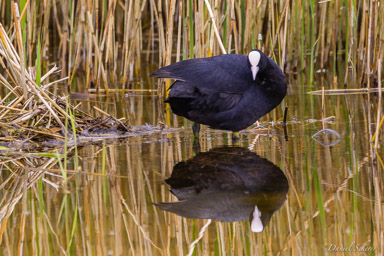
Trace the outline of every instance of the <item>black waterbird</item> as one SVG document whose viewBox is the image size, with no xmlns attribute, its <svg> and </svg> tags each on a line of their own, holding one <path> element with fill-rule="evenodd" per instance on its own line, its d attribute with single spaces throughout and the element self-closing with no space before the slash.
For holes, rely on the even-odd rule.
<svg viewBox="0 0 384 256">
<path fill-rule="evenodd" d="M 284 74 L 280 68 L 274 61 L 259 50 L 251 50 L 248 56 L 236 54 L 227 54 L 206 58 L 189 59 L 172 64 L 156 70 L 151 77 L 176 79 L 170 88 L 169 95 L 165 102 L 169 103 L 173 112 L 194 122 L 193 130 L 196 135 L 199 131 L 199 124 L 205 124 L 212 128 L 237 132 L 248 127 L 280 104 L 287 92 L 287 87 Z"/>
<path fill-rule="evenodd" d="M 249 220 L 252 232 L 262 232 L 269 222 L 272 216 L 286 202 L 289 186 L 288 181 L 282 170 L 272 163 L 245 148 L 237 147 L 222 147 L 213 149 L 208 152 L 199 153 L 187 161 L 178 163 L 173 167 L 172 176 L 165 181 L 170 187 L 172 193 L 180 200 L 176 202 L 164 202 L 154 204 L 159 208 L 187 218 L 198 219 L 213 219 L 224 222 L 231 222 Z"/>
</svg>

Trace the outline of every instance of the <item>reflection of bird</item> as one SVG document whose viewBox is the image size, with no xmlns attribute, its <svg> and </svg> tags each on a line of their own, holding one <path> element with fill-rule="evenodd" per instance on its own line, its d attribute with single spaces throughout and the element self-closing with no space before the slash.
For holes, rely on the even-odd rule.
<svg viewBox="0 0 384 256">
<path fill-rule="evenodd" d="M 269 221 L 273 213 L 280 208 L 286 199 L 286 195 L 288 191 L 288 182 L 281 169 L 270 162 L 245 148 L 235 147 L 216 148 L 208 152 L 200 153 L 193 158 L 185 162 L 181 162 L 175 165 L 171 177 L 165 181 L 171 186 L 171 192 L 181 201 L 177 202 L 156 204 L 160 209 L 172 212 L 184 217 L 202 219 L 214 219 L 226 222 L 241 221 L 251 218 L 251 229 L 255 232 L 261 232 Z"/>
<path fill-rule="evenodd" d="M 195 135 L 199 130 L 199 124 L 205 124 L 215 129 L 230 130 L 236 132 L 246 128 L 276 107 L 286 95 L 287 88 L 284 74 L 275 62 L 258 50 L 252 50 L 247 56 L 235 54 L 228 54 L 205 58 L 192 59 L 178 62 L 156 70 L 150 77 L 169 78 L 176 80 L 170 88 L 169 96 L 166 101 L 170 104 L 173 112 L 195 122 L 194 129 Z"/>
</svg>

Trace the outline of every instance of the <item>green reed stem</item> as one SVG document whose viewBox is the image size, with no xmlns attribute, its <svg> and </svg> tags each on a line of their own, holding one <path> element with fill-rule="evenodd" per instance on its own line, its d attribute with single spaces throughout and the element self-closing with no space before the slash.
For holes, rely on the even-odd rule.
<svg viewBox="0 0 384 256">
<path fill-rule="evenodd" d="M 36 63 L 36 83 L 39 87 L 40 86 L 41 80 L 41 46 L 40 35 L 38 38 L 37 52 Z"/>
<path fill-rule="evenodd" d="M 300 56 L 301 70 L 304 70 L 305 66 L 305 51 L 306 47 L 305 43 L 304 39 L 305 41 L 305 5 L 303 2 L 303 5 L 301 9 L 302 10 L 301 13 L 301 38 L 300 36 L 301 41 L 300 52 Z M 302 84 L 303 86 L 303 83 Z"/>
<path fill-rule="evenodd" d="M 314 41 L 315 33 L 315 5 L 316 1 L 315 0 L 311 0 L 310 4 L 311 20 L 311 27 L 310 40 L 311 44 L 310 63 L 310 78 L 309 76 L 310 82 L 309 80 L 310 85 L 313 85 L 314 77 L 314 59 L 315 39 Z"/>
<path fill-rule="evenodd" d="M 107 183 L 108 185 L 106 178 L 106 172 L 105 168 L 106 164 L 106 155 L 107 151 L 106 148 L 105 143 L 103 143 L 102 154 L 101 172 L 102 174 L 102 182 L 103 194 L 104 202 L 107 202 L 108 198 L 108 192 Z"/>
<path fill-rule="evenodd" d="M 193 0 L 189 0 L 189 54 L 190 56 L 188 57 L 193 58 L 194 56 L 194 21 L 193 23 L 194 17 L 193 4 Z"/>
</svg>

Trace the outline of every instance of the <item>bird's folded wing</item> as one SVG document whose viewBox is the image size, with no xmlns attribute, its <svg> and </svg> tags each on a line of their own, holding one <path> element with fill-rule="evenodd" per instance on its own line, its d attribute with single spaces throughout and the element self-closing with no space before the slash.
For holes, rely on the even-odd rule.
<svg viewBox="0 0 384 256">
<path fill-rule="evenodd" d="M 251 72 L 247 63 L 247 57 L 243 55 L 229 54 L 227 55 L 221 55 L 209 58 L 192 59 L 179 62 L 170 65 L 159 69 L 154 72 L 150 77 L 168 78 L 186 82 L 191 86 L 201 89 L 208 89 L 220 92 L 236 93 L 243 92 L 248 88 L 251 76 Z"/>
</svg>

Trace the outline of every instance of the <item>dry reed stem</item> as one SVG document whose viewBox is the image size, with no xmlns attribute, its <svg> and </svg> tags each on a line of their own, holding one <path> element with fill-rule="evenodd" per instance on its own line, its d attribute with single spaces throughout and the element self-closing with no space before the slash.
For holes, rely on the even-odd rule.
<svg viewBox="0 0 384 256">
<path fill-rule="evenodd" d="M 101 4 L 92 0 L 87 5 L 81 4 L 75 5 L 70 1 L 55 2 L 50 0 L 37 3 L 28 0 L 15 27 L 15 37 L 20 55 L 20 42 L 21 36 L 20 19 L 25 17 L 28 45 L 25 54 L 28 65 L 32 64 L 39 35 L 42 39 L 42 59 L 47 58 L 49 52 L 54 52 L 55 42 L 59 45 L 62 76 L 69 75 L 71 83 L 83 69 L 87 77 L 86 88 L 91 82 L 98 88 L 109 89 L 112 81 L 120 81 L 113 86 L 118 89 L 127 86 L 135 76 L 140 76 L 139 67 L 141 60 L 142 46 L 149 38 L 147 57 L 158 55 L 159 65 L 171 64 L 171 57 L 175 52 L 177 61 L 181 54 L 188 58 L 216 55 L 227 51 L 244 54 L 256 46 L 267 52 L 271 56 L 275 56 L 281 65 L 289 64 L 290 70 L 310 67 L 307 52 L 314 48 L 314 68 L 326 69 L 333 72 L 337 62 L 343 72 L 344 78 L 337 81 L 343 84 L 355 83 L 354 88 L 366 83 L 370 87 L 377 76 L 379 53 L 382 46 L 379 42 L 381 36 L 378 32 L 383 30 L 383 7 L 373 0 L 353 3 L 346 1 L 322 1 L 314 3 L 314 47 L 308 40 L 312 32 L 310 10 L 311 3 L 281 0 L 270 3 L 266 1 L 237 1 L 231 0 L 177 1 L 173 0 L 159 1 L 152 0 L 139 2 L 131 0 L 124 2 L 111 1 Z M 39 17 L 35 12 L 40 9 L 45 11 L 43 17 Z M 50 33 L 58 36 L 59 40 L 47 38 Z M 17 17 L 16 7 L 14 3 L 13 16 Z M 115 22 L 120 17 L 124 22 Z M 7 20 L 6 27 L 12 27 Z M 259 34 L 263 40 L 256 39 Z M 5 4 L 0 9 L 4 12 Z M 193 17 L 189 17 L 189 13 L 193 13 Z"/>
<path fill-rule="evenodd" d="M 203 236 L 207 229 L 210 224 L 211 224 L 212 220 L 210 219 L 208 219 L 201 229 L 198 236 L 189 246 L 189 251 L 187 255 L 189 256 L 193 255 L 193 253 L 197 243 L 203 238 Z"/>
<path fill-rule="evenodd" d="M 382 69 L 382 62 L 384 54 L 384 49 L 383 49 L 380 57 L 378 60 L 378 100 L 377 107 L 376 126 L 376 130 L 373 136 L 372 137 L 371 141 L 374 141 L 374 148 L 376 153 L 379 147 L 379 133 L 382 123 L 384 119 L 384 115 L 381 119 L 382 99 L 382 83 L 381 79 Z"/>
<path fill-rule="evenodd" d="M 27 89 L 24 77 L 25 77 L 24 58 L 24 49 L 22 41 L 22 35 L 20 21 L 20 17 L 18 8 L 17 3 L 16 5 L 14 1 L 12 1 L 12 9 L 15 21 L 16 34 L 17 38 L 17 43 L 19 51 L 19 55 L 21 66 L 20 65 L 21 73 L 21 78 L 19 77 L 18 81 L 23 90 L 25 100 L 28 97 L 27 94 L 28 89 Z"/>
<path fill-rule="evenodd" d="M 15 107 L 24 100 L 24 96 L 20 96 L 22 97 L 16 98 L 12 101 L 10 103 L 8 106 L 8 107 L 13 108 Z M 10 109 L 6 109 L 8 110 L 4 111 L 0 117 L 1 120 L 5 119 L 5 117 L 10 111 Z"/>
<path fill-rule="evenodd" d="M 12 174 L 0 187 L 9 186 L 4 192 L 5 193 L 0 202 L 0 221 L 1 225 L 0 230 L 0 244 L 2 239 L 3 233 L 7 224 L 8 219 L 14 210 L 16 205 L 21 199 L 25 200 L 26 196 L 25 191 L 30 188 L 44 175 L 44 171 L 34 172 L 31 173 L 26 171 L 26 167 L 19 162 L 17 162 L 16 166 L 20 166 L 22 167 L 15 170 L 15 175 L 20 175 L 20 173 L 25 172 L 22 176 L 26 178 L 12 179 Z M 39 169 L 43 170 L 52 166 L 58 162 L 54 159 L 49 159 L 44 162 L 39 164 L 41 166 L 35 166 Z M 24 231 L 24 226 L 20 224 L 20 231 L 22 235 Z M 10 161 L 16 161 L 15 159 Z M 24 218 L 22 215 L 22 220 Z"/>
<path fill-rule="evenodd" d="M 210 17 L 211 18 L 214 31 L 215 34 L 220 47 L 223 54 L 226 54 L 226 51 L 223 44 L 218 30 L 216 24 L 214 15 L 211 8 L 210 4 L 208 0 L 205 0 L 205 3 L 207 7 Z"/>
<path fill-rule="evenodd" d="M 24 97 L 20 97 L 19 98 L 18 102 L 28 99 L 25 96 L 28 91 L 32 91 L 35 94 L 29 100 L 36 96 L 42 101 L 45 106 L 60 125 L 64 128 L 64 125 L 56 113 L 57 111 L 69 119 L 73 119 L 61 107 L 56 104 L 56 102 L 49 97 L 44 90 L 35 83 L 28 72 L 25 72 L 25 69 L 22 64 L 23 58 L 21 58 L 13 51 L 11 46 L 12 44 L 10 40 L 6 34 L 2 26 L 0 26 L 1 43 L 0 45 L 3 50 L 0 54 L 6 59 L 8 63 L 12 63 L 11 67 L 11 73 L 13 73 L 13 77 L 17 78 L 16 80 L 20 82 L 24 87 Z M 55 66 L 50 73 L 52 73 L 58 69 Z M 51 104 L 54 106 L 56 111 L 52 110 Z M 8 112 L 2 114 L 3 119 Z M 47 75 L 42 78 L 46 79 Z M 18 44 L 22 44 L 21 42 Z M 13 105 L 13 107 L 17 105 Z M 28 101 L 24 102 L 27 103 Z M 17 61 L 20 60 L 20 62 Z"/>
</svg>

